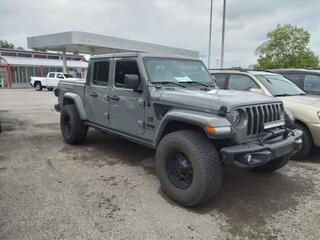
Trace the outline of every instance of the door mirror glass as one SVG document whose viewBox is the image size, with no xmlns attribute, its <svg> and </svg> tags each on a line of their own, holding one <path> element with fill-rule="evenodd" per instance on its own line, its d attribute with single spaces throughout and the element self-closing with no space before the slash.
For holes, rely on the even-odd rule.
<svg viewBox="0 0 320 240">
<path fill-rule="evenodd" d="M 140 85 L 140 79 L 138 75 L 134 74 L 125 74 L 124 79 L 125 88 L 130 89 L 137 90 Z"/>
<path fill-rule="evenodd" d="M 249 91 L 253 93 L 259 94 L 263 94 L 263 92 L 261 88 L 250 88 Z"/>
</svg>

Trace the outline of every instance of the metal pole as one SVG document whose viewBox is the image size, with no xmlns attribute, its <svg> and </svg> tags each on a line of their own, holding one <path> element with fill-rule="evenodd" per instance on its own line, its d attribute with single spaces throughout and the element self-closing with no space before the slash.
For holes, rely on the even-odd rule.
<svg viewBox="0 0 320 240">
<path fill-rule="evenodd" d="M 209 32 L 209 42 L 208 57 L 208 68 L 210 68 L 211 52 L 211 40 L 212 36 L 211 38 L 212 34 L 212 20 L 213 4 L 213 0 L 211 0 L 210 11 L 210 17 Z"/>
<path fill-rule="evenodd" d="M 63 50 L 62 56 L 63 60 L 63 73 L 67 73 L 67 63 L 66 54 L 66 50 Z"/>
<path fill-rule="evenodd" d="M 223 7 L 223 17 L 222 28 L 222 32 L 221 49 L 220 66 L 220 68 L 223 68 L 224 66 L 224 53 L 225 37 L 225 25 L 226 9 L 226 0 L 224 0 Z"/>
</svg>

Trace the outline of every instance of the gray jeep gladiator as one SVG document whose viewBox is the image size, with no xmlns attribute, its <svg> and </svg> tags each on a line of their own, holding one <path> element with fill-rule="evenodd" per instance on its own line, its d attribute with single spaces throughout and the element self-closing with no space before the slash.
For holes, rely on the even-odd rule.
<svg viewBox="0 0 320 240">
<path fill-rule="evenodd" d="M 88 128 L 93 128 L 103 132 L 116 135 L 140 144 L 156 149 L 156 158 L 155 167 L 163 190 L 168 197 L 184 206 L 191 206 L 205 202 L 212 198 L 221 186 L 224 164 L 263 173 L 272 172 L 284 166 L 289 160 L 293 153 L 301 147 L 301 131 L 288 129 L 285 124 L 294 122 L 292 115 L 286 113 L 281 101 L 271 97 L 246 92 L 223 90 L 217 88 L 214 80 L 202 62 L 197 59 L 142 53 L 120 53 L 90 57 L 86 80 L 78 81 L 61 80 L 55 90 L 59 102 L 55 106 L 56 110 L 61 113 L 60 121 L 63 138 L 69 145 L 85 142 Z"/>
</svg>

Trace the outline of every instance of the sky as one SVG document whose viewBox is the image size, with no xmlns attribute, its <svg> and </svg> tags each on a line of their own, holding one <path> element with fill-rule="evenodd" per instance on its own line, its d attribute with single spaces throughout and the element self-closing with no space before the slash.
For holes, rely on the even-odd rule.
<svg viewBox="0 0 320 240">
<path fill-rule="evenodd" d="M 203 61 L 207 64 L 209 27 L 210 0 L 54 0 L 0 0 L 0 39 L 8 41 L 19 47 L 27 48 L 27 37 L 31 36 L 68 31 L 82 31 L 119 37 L 199 51 Z M 255 49 L 266 39 L 266 34 L 280 24 L 288 23 L 302 27 L 311 34 L 311 41 L 309 46 L 316 54 L 320 56 L 320 0 L 227 0 L 226 11 L 226 29 L 225 56 L 224 67 L 231 67 L 237 66 L 246 67 L 256 63 Z M 221 46 L 222 12 L 223 0 L 213 0 L 213 13 L 211 67 L 217 67 L 219 62 Z"/>
</svg>

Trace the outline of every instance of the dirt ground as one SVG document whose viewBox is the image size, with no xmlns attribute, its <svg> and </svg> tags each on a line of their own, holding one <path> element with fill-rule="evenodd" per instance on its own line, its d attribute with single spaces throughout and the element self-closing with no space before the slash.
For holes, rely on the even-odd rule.
<svg viewBox="0 0 320 240">
<path fill-rule="evenodd" d="M 316 150 L 309 158 L 302 161 L 292 161 L 277 173 L 262 175 L 231 169 L 225 169 L 222 187 L 214 200 L 208 204 L 190 209 L 184 208 L 167 199 L 161 192 L 160 185 L 154 173 L 154 151 L 136 144 L 92 130 L 89 131 L 87 143 L 79 146 L 71 146 L 64 143 L 60 132 L 59 115 L 53 108 L 56 98 L 49 91 L 36 92 L 32 89 L 10 90 L 0 89 L 0 117 L 2 124 L 2 131 L 0 135 L 0 239 L 11 240 L 29 239 L 34 240 L 59 239 L 220 239 L 320 239 L 320 151 Z"/>
</svg>

